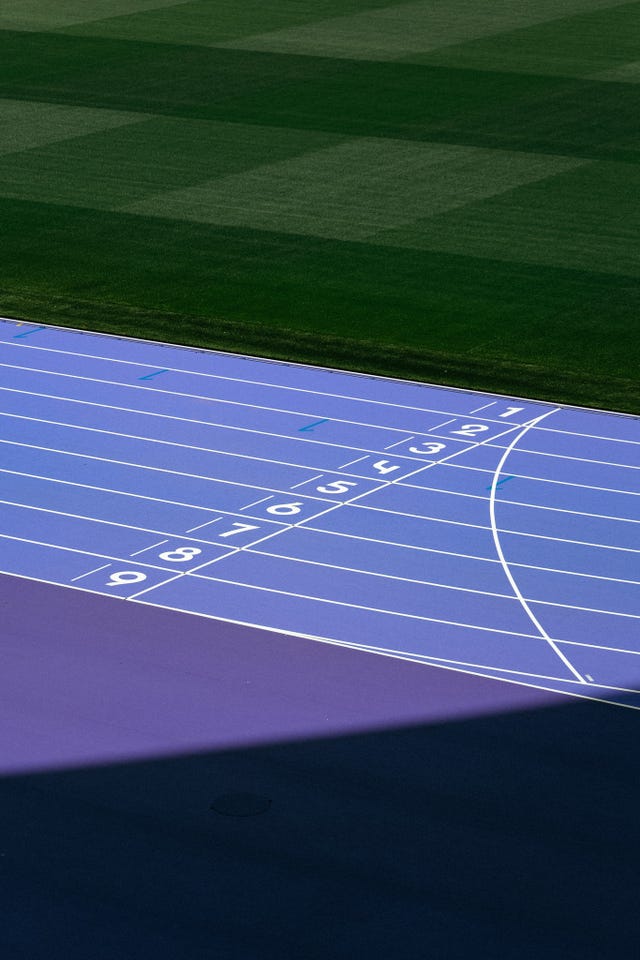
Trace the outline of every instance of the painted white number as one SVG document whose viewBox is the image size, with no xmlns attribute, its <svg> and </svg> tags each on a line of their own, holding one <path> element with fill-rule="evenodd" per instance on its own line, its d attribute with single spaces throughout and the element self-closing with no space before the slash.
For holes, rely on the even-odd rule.
<svg viewBox="0 0 640 960">
<path fill-rule="evenodd" d="M 422 441 L 422 447 L 417 447 L 413 446 L 409 448 L 410 452 L 418 454 L 435 454 L 440 452 L 446 448 L 446 444 L 443 443 Z"/>
<path fill-rule="evenodd" d="M 163 560 L 169 562 L 185 562 L 191 560 L 202 552 L 200 548 L 186 547 L 179 547 L 173 550 L 166 551 L 159 554 L 159 557 Z"/>
<path fill-rule="evenodd" d="M 456 430 L 452 430 L 451 433 L 468 437 L 472 437 L 489 429 L 488 425 L 478 424 L 466 424 Z"/>
<path fill-rule="evenodd" d="M 502 417 L 500 418 L 505 418 L 522 411 L 525 408 L 515 407 L 508 407 L 506 411 L 498 416 Z"/>
<path fill-rule="evenodd" d="M 258 525 L 251 525 L 238 522 L 233 522 L 232 526 L 238 529 L 232 529 L 221 534 L 218 535 L 222 538 L 229 537 L 246 531 L 259 529 Z"/>
<path fill-rule="evenodd" d="M 109 587 L 113 587 L 121 585 L 126 585 L 141 582 L 147 579 L 147 575 L 137 571 L 122 571 L 111 574 L 110 579 L 106 584 Z"/>
<path fill-rule="evenodd" d="M 298 514 L 301 510 L 303 503 L 301 502 L 292 502 L 294 503 L 277 504 L 267 508 L 267 512 L 274 515 L 291 515 Z"/>
<path fill-rule="evenodd" d="M 383 475 L 387 474 L 400 468 L 399 465 L 392 465 L 388 466 L 389 462 L 385 460 L 381 460 L 373 464 L 373 468 L 378 472 Z"/>
<path fill-rule="evenodd" d="M 316 488 L 318 492 L 329 494 L 340 494 L 348 492 L 349 488 L 359 485 L 355 482 L 339 481 L 333 481 L 323 486 L 319 486 Z"/>
</svg>

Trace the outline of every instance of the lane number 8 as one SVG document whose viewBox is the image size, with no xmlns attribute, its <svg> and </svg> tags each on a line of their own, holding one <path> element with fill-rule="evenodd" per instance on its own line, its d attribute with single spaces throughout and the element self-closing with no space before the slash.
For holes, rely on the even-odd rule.
<svg viewBox="0 0 640 960">
<path fill-rule="evenodd" d="M 202 552 L 201 549 L 193 547 L 184 546 L 178 548 L 160 553 L 159 556 L 162 560 L 169 562 L 186 562 L 191 560 Z"/>
</svg>

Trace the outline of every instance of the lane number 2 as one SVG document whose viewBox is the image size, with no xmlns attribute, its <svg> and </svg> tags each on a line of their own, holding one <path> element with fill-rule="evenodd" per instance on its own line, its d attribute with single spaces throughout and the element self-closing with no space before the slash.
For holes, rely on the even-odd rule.
<svg viewBox="0 0 640 960">
<path fill-rule="evenodd" d="M 482 424 L 465 424 L 458 429 L 450 431 L 453 434 L 469 437 L 473 437 L 490 429 L 489 426 Z"/>
</svg>

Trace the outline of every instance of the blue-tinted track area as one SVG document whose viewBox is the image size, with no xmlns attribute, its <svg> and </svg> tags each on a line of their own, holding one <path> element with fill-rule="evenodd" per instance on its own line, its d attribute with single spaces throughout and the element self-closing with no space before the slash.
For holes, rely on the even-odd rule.
<svg viewBox="0 0 640 960">
<path fill-rule="evenodd" d="M 0 322 L 0 573 L 262 628 L 585 697 L 640 707 L 640 420 L 635 417 L 328 370 L 4 320 Z"/>
</svg>

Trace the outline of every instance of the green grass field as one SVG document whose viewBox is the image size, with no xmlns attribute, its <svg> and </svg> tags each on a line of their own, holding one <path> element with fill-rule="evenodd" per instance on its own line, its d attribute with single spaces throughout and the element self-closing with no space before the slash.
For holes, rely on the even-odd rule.
<svg viewBox="0 0 640 960">
<path fill-rule="evenodd" d="M 604 0 L 432 0 L 398 3 L 375 0 L 0 0 L 0 313 L 5 315 L 640 413 L 640 4 Z"/>
</svg>

